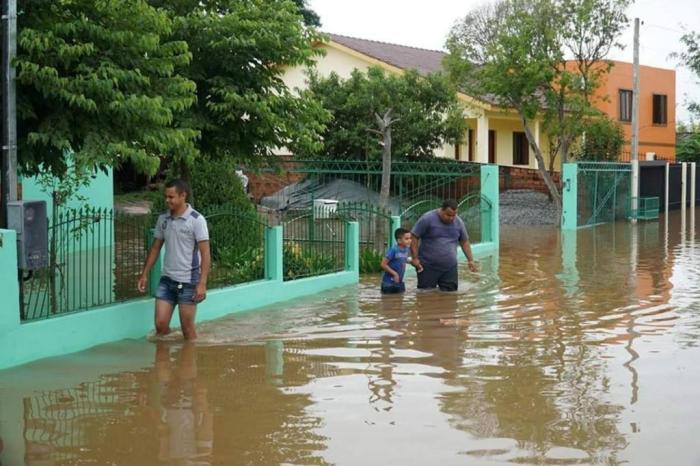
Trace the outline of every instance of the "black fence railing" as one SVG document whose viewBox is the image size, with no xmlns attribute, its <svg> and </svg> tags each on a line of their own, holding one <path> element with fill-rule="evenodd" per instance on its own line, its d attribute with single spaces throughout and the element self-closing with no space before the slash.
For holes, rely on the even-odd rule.
<svg viewBox="0 0 700 466">
<path fill-rule="evenodd" d="M 118 214 L 109 209 L 88 209 L 60 213 L 51 219 L 49 227 L 49 263 L 47 267 L 22 276 L 22 297 L 21 316 L 23 320 L 34 320 L 128 300 L 140 296 L 136 286 L 147 252 L 148 231 L 152 224 L 152 218 L 147 215 L 138 216 Z"/>
</svg>

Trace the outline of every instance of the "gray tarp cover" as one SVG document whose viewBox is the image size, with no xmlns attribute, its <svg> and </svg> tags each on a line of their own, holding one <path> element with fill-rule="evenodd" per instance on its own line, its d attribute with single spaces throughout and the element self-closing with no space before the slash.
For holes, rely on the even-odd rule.
<svg viewBox="0 0 700 466">
<path fill-rule="evenodd" d="M 313 199 L 332 199 L 342 202 L 362 202 L 377 205 L 379 201 L 379 193 L 351 180 L 338 179 L 322 184 L 316 179 L 309 179 L 289 185 L 272 195 L 261 198 L 261 205 L 277 211 L 290 209 L 294 210 L 312 208 Z M 395 199 L 389 199 L 389 208 L 396 216 L 400 209 L 399 202 Z"/>
</svg>

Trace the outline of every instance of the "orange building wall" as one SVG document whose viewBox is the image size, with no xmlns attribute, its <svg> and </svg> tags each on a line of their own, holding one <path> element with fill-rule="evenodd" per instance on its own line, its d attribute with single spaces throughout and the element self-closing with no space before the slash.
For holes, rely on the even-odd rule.
<svg viewBox="0 0 700 466">
<path fill-rule="evenodd" d="M 676 126 L 676 77 L 675 70 L 657 68 L 645 66 L 640 66 L 639 125 L 639 151 L 641 160 L 645 152 L 655 152 L 658 159 L 675 160 Z M 598 90 L 599 97 L 607 96 L 607 101 L 599 99 L 596 103 L 596 107 L 621 124 L 624 130 L 626 142 L 623 160 L 629 160 L 631 133 L 631 122 L 624 122 L 619 120 L 619 89 L 632 89 L 633 79 L 633 65 L 629 63 L 613 61 L 613 67 L 602 83 Z M 653 94 L 667 94 L 667 124 L 662 126 L 653 125 L 652 120 L 653 100 Z"/>
</svg>

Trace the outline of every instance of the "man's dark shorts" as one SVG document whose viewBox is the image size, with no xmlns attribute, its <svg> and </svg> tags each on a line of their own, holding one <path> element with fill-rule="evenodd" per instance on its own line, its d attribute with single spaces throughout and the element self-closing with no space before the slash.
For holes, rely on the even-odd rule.
<svg viewBox="0 0 700 466">
<path fill-rule="evenodd" d="M 190 305 L 197 304 L 193 299 L 196 286 L 195 284 L 177 282 L 166 276 L 161 276 L 156 294 L 156 299 L 164 300 L 173 305 L 181 304 Z"/>
<path fill-rule="evenodd" d="M 438 286 L 441 291 L 456 291 L 458 287 L 458 267 L 455 265 L 454 267 L 446 271 L 438 270 L 424 266 L 423 271 L 417 274 L 418 282 L 417 288 L 421 289 L 432 289 Z"/>
<path fill-rule="evenodd" d="M 406 288 L 404 282 L 398 283 L 393 282 L 391 283 L 386 283 L 382 282 L 381 287 L 381 292 L 387 294 L 392 294 L 405 292 Z"/>
</svg>

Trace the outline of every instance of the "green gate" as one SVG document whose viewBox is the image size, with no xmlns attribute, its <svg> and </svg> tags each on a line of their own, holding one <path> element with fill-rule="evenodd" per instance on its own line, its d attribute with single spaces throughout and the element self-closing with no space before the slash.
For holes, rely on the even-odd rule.
<svg viewBox="0 0 700 466">
<path fill-rule="evenodd" d="M 631 165 L 627 163 L 601 162 L 578 162 L 577 167 L 577 226 L 587 226 L 631 218 L 632 191 L 632 174 Z"/>
</svg>

